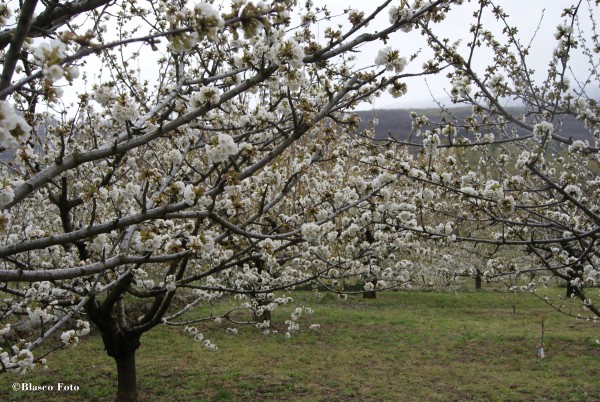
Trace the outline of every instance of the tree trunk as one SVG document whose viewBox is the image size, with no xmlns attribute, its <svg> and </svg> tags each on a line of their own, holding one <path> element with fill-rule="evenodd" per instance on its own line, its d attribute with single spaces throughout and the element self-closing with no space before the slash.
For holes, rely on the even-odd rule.
<svg viewBox="0 0 600 402">
<path fill-rule="evenodd" d="M 576 295 L 575 291 L 575 287 L 571 284 L 570 280 L 567 280 L 566 282 L 567 286 L 566 293 L 566 297 L 569 298 L 574 297 L 572 296 Z"/>
<path fill-rule="evenodd" d="M 567 286 L 566 295 L 567 298 L 575 297 L 578 295 L 576 291 L 577 287 L 571 284 L 571 280 L 578 279 L 582 280 L 583 278 L 583 268 L 578 266 L 574 270 L 570 277 L 566 282 Z"/>
<path fill-rule="evenodd" d="M 476 290 L 481 290 L 482 282 L 481 275 L 477 274 L 475 277 L 475 282 Z"/>
<path fill-rule="evenodd" d="M 136 351 L 140 345 L 140 338 L 142 333 L 121 327 L 115 315 L 112 314 L 112 310 L 105 311 L 99 308 L 92 299 L 86 306 L 86 311 L 90 319 L 97 327 L 101 333 L 103 342 L 107 355 L 114 359 L 117 367 L 118 387 L 116 398 L 116 402 L 126 402 L 137 401 L 138 396 L 137 391 L 135 356 Z"/>
<path fill-rule="evenodd" d="M 363 294 L 363 298 L 368 299 L 376 299 L 377 294 L 375 290 L 371 290 L 373 291 L 364 291 Z"/>
<path fill-rule="evenodd" d="M 138 397 L 137 392 L 136 370 L 135 355 L 135 350 L 132 353 L 114 358 L 117 366 L 118 380 L 118 387 L 116 399 L 117 402 L 136 402 Z"/>
<path fill-rule="evenodd" d="M 377 279 L 370 280 L 373 285 L 373 290 L 365 291 L 363 293 L 363 298 L 368 299 L 376 299 L 377 294 L 375 289 L 377 284 Z"/>
<path fill-rule="evenodd" d="M 265 309 L 261 315 L 259 315 L 255 313 L 253 314 L 254 318 L 257 323 L 261 323 L 265 321 L 267 321 L 271 322 L 271 311 Z"/>
</svg>

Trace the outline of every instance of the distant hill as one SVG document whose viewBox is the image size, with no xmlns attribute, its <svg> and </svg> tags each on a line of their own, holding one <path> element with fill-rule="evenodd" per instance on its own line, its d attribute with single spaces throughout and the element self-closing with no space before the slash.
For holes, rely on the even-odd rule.
<svg viewBox="0 0 600 402">
<path fill-rule="evenodd" d="M 354 112 L 361 118 L 360 131 L 373 127 L 370 123 L 375 117 L 379 122 L 375 127 L 375 139 L 385 139 L 391 136 L 399 140 L 415 142 L 419 143 L 422 138 L 415 138 L 412 129 L 412 120 L 410 116 L 412 110 L 406 109 L 378 109 L 370 111 L 360 111 Z M 580 121 L 570 116 L 565 116 L 562 121 L 562 125 L 561 136 L 575 140 L 587 140 L 592 144 L 593 138 Z M 439 109 L 432 108 L 430 109 L 412 109 L 420 115 L 426 115 L 433 122 L 442 122 L 442 115 Z M 451 111 L 456 118 L 463 120 L 471 114 L 470 108 L 452 108 Z M 12 159 L 14 155 L 14 150 L 6 150 L 0 153 L 0 162 L 6 162 Z M 38 129 L 38 134 L 43 140 L 45 133 L 41 125 Z M 511 110 L 516 114 L 522 113 L 523 109 L 513 108 Z M 525 130 L 518 129 L 523 135 Z"/>
<path fill-rule="evenodd" d="M 415 139 L 412 130 L 412 120 L 410 116 L 411 110 L 405 109 L 381 109 L 369 111 L 359 111 L 355 112 L 362 120 L 360 127 L 361 130 L 374 127 L 369 123 L 376 117 L 379 123 L 375 126 L 375 138 L 380 139 L 390 138 L 390 136 L 399 140 L 417 142 L 421 139 Z M 570 116 L 566 116 L 562 118 L 562 125 L 561 136 L 575 140 L 588 140 L 591 144 L 593 140 L 591 135 L 581 122 Z M 442 112 L 438 109 L 414 109 L 417 114 L 427 116 L 431 122 L 442 123 Z M 471 114 L 470 108 L 452 108 L 451 111 L 456 118 L 463 120 Z M 515 108 L 510 110 L 516 114 L 522 113 L 523 109 Z M 524 130 L 518 128 L 518 131 L 525 135 Z"/>
</svg>

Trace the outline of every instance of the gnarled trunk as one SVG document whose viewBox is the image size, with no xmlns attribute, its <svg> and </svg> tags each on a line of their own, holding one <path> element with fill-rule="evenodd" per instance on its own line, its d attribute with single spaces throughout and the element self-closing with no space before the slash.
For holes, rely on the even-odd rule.
<svg viewBox="0 0 600 402">
<path fill-rule="evenodd" d="M 86 304 L 85 308 L 89 318 L 96 326 L 101 334 L 106 353 L 116 361 L 118 380 L 118 388 L 115 401 L 126 402 L 137 401 L 138 398 L 136 376 L 135 353 L 140 345 L 140 337 L 143 332 L 134 330 L 125 323 L 121 302 L 121 290 L 129 283 L 125 281 L 120 288 L 116 287 L 100 305 L 94 298 Z M 116 304 L 119 308 L 114 308 Z"/>
<path fill-rule="evenodd" d="M 137 389 L 136 372 L 135 354 L 140 345 L 140 335 L 123 330 L 117 326 L 110 326 L 107 328 L 101 328 L 102 336 L 104 344 L 107 354 L 114 359 L 117 367 L 118 387 L 116 398 L 116 402 L 132 402 L 137 401 L 138 395 Z"/>
</svg>

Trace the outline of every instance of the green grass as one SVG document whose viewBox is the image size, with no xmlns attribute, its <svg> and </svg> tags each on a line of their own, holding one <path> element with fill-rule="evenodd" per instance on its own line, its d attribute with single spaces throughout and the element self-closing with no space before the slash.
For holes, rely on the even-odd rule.
<svg viewBox="0 0 600 402">
<path fill-rule="evenodd" d="M 253 328 L 244 328 L 236 336 L 225 334 L 226 325 L 206 325 L 201 329 L 205 336 L 218 345 L 220 351 L 213 353 L 186 337 L 180 329 L 161 327 L 145 335 L 137 355 L 140 398 L 144 401 L 343 401 L 459 401 L 470 400 L 493 401 L 600 401 L 600 348 L 594 340 L 600 339 L 600 324 L 572 319 L 553 311 L 533 297 L 526 294 L 511 297 L 499 292 L 474 292 L 452 293 L 418 292 L 380 293 L 375 301 L 355 297 L 342 302 L 329 295 L 317 300 L 310 292 L 293 293 L 298 305 L 309 305 L 316 311 L 313 316 L 300 318 L 303 331 L 287 340 L 281 335 L 266 337 Z M 0 375 L 0 400 L 61 401 L 110 401 L 114 396 L 116 378 L 112 360 L 105 355 L 99 337 L 90 337 L 73 350 L 62 350 L 49 357 L 49 370 L 35 370 L 24 376 L 9 374 Z M 80 391 L 65 394 L 13 392 L 10 385 L 16 381 L 38 385 L 62 383 L 79 385 Z M 545 316 L 545 359 L 538 359 L 535 354 L 539 343 L 541 315 Z M 282 311 L 274 316 L 280 331 L 287 316 Z M 308 332 L 308 324 L 321 323 L 321 330 Z M 554 296 L 565 289 L 552 289 Z"/>
</svg>

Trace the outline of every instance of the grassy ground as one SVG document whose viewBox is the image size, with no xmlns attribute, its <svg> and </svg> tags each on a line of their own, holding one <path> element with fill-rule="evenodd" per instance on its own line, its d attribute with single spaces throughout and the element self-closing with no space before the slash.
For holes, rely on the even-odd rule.
<svg viewBox="0 0 600 402">
<path fill-rule="evenodd" d="M 280 336 L 265 336 L 251 328 L 242 329 L 238 335 L 226 335 L 225 326 L 212 325 L 202 328 L 204 335 L 219 346 L 219 352 L 210 352 L 177 329 L 161 327 L 145 335 L 138 353 L 138 380 L 141 399 L 145 401 L 269 401 L 461 401 L 470 400 L 493 401 L 600 401 L 600 348 L 594 340 L 600 339 L 600 324 L 575 320 L 554 312 L 530 295 L 510 296 L 498 292 L 461 293 L 401 292 L 380 294 L 376 300 L 364 300 L 357 297 L 342 302 L 329 295 L 319 300 L 309 293 L 299 293 L 291 295 L 302 305 L 310 306 L 316 311 L 313 316 L 300 318 L 304 330 L 290 339 Z M 5 374 L 0 377 L 0 400 L 110 401 L 113 397 L 116 383 L 113 362 L 105 355 L 98 337 L 91 337 L 73 350 L 60 351 L 49 357 L 49 370 L 36 370 L 24 376 Z M 57 386 L 58 382 L 80 386 L 79 392 L 62 393 L 11 391 L 14 382 Z M 545 359 L 536 358 L 536 352 L 540 339 L 540 315 L 545 315 Z M 318 322 L 322 326 L 318 332 L 308 332 L 307 325 Z M 275 317 L 281 329 L 286 316 L 282 314 Z"/>
</svg>

